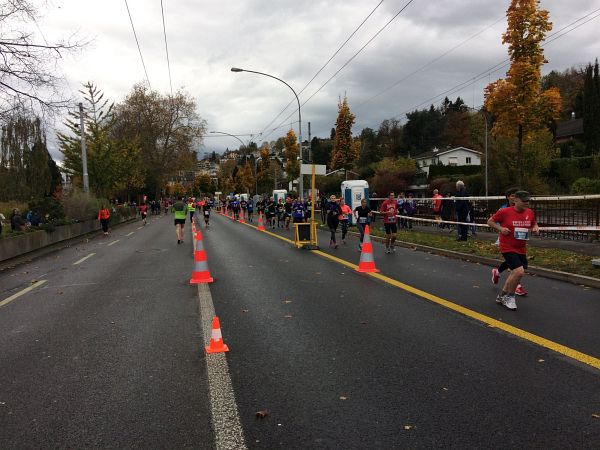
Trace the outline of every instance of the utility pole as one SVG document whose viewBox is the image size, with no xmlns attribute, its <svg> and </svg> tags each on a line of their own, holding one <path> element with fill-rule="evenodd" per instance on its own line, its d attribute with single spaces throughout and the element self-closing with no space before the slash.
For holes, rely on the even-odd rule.
<svg viewBox="0 0 600 450">
<path fill-rule="evenodd" d="M 311 131 L 311 124 L 312 123 L 308 122 L 308 135 L 309 153 L 309 160 L 308 162 L 312 164 L 313 163 L 312 154 L 312 150 Z"/>
<path fill-rule="evenodd" d="M 80 128 L 81 146 L 82 160 L 83 182 L 83 189 L 85 193 L 89 193 L 89 181 L 87 163 L 86 143 L 85 138 L 84 120 L 83 111 L 83 106 L 81 102 L 79 103 L 80 119 Z"/>
</svg>

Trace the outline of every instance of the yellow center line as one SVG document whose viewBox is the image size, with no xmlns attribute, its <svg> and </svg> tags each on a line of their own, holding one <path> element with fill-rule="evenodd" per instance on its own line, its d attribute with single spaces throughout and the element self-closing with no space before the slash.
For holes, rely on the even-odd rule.
<svg viewBox="0 0 600 450">
<path fill-rule="evenodd" d="M 444 307 L 485 324 L 491 327 L 496 328 L 548 349 L 600 370 L 600 359 L 584 353 L 516 327 L 505 323 L 457 304 L 384 275 L 380 273 L 365 273 L 365 275 L 372 277 L 398 288 Z M 357 265 L 319 250 L 312 250 L 311 252 L 330 260 L 353 269 L 358 269 Z M 290 243 L 294 245 L 293 241 L 267 231 L 265 233 Z M 253 225 L 245 224 L 246 225 L 256 229 Z"/>
<path fill-rule="evenodd" d="M 135 233 L 133 231 L 125 235 L 127 237 L 132 235 L 133 234 Z"/>
<path fill-rule="evenodd" d="M 38 287 L 47 282 L 47 280 L 39 280 L 34 283 L 30 286 L 11 296 L 0 302 L 0 307 L 2 307 L 6 305 L 23 295 Z"/>
<path fill-rule="evenodd" d="M 116 239 L 118 240 L 113 241 L 108 244 L 107 245 L 107 246 L 111 246 L 115 244 L 121 240 Z"/>
<path fill-rule="evenodd" d="M 73 265 L 77 265 L 81 263 L 89 258 L 90 258 L 96 254 L 97 253 L 92 253 L 82 258 L 74 263 L 73 264 Z"/>
</svg>

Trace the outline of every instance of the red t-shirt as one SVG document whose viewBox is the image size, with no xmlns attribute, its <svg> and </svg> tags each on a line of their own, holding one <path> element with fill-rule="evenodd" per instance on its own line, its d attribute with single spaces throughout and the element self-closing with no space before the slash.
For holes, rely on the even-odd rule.
<svg viewBox="0 0 600 450">
<path fill-rule="evenodd" d="M 443 196 L 439 194 L 434 194 L 433 197 L 434 198 L 433 203 L 433 209 L 435 212 L 439 212 L 441 208 L 441 204 Z"/>
<path fill-rule="evenodd" d="M 384 216 L 384 223 L 396 223 L 397 219 L 396 216 L 398 213 L 398 207 L 397 202 L 395 199 L 391 201 L 388 199 L 386 199 L 381 206 L 380 211 Z"/>
<path fill-rule="evenodd" d="M 147 213 L 148 207 L 147 205 L 142 205 L 139 207 L 140 213 Z"/>
<path fill-rule="evenodd" d="M 527 208 L 523 211 L 519 212 L 513 207 L 499 209 L 490 219 L 511 231 L 507 236 L 500 233 L 499 237 L 501 253 L 512 252 L 522 254 L 526 254 L 526 244 L 530 235 L 531 229 L 536 223 L 535 215 L 531 209 Z"/>
</svg>

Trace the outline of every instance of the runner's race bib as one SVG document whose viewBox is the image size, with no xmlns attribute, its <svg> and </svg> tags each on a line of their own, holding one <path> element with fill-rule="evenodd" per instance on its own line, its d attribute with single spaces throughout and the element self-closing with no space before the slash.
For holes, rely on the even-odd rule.
<svg viewBox="0 0 600 450">
<path fill-rule="evenodd" d="M 205 216 L 209 216 L 210 212 L 207 210 L 205 210 L 204 213 Z"/>
<path fill-rule="evenodd" d="M 518 240 L 529 240 L 529 229 L 525 228 L 523 228 L 515 227 L 514 232 L 514 238 Z"/>
</svg>

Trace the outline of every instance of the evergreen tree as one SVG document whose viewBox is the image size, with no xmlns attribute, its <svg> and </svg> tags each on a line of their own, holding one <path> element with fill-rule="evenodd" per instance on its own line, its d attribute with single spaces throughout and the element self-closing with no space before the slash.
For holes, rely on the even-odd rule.
<svg viewBox="0 0 600 450">
<path fill-rule="evenodd" d="M 348 169 L 352 168 L 354 164 L 358 159 L 359 155 L 359 148 L 354 144 L 352 136 L 352 127 L 355 120 L 355 116 L 350 110 L 346 96 L 344 99 L 339 101 L 338 106 L 338 117 L 336 121 L 335 136 L 334 146 L 332 156 L 332 168 L 337 169 L 343 168 Z"/>
<path fill-rule="evenodd" d="M 596 154 L 600 153 L 600 82 L 598 60 L 596 59 L 595 65 L 588 64 L 585 71 L 583 94 L 583 118 L 584 140 L 588 154 Z"/>
</svg>

